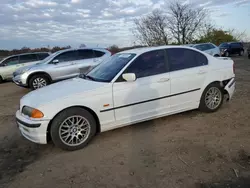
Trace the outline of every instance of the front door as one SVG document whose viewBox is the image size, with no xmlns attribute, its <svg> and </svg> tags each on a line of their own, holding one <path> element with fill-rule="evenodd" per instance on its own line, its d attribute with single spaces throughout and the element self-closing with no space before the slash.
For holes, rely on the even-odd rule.
<svg viewBox="0 0 250 188">
<path fill-rule="evenodd" d="M 147 52 L 141 55 L 134 60 L 123 73 L 135 73 L 137 79 L 133 82 L 127 82 L 122 79 L 122 75 L 118 79 L 113 85 L 113 96 L 115 113 L 115 117 L 117 122 L 117 126 L 122 125 L 128 124 L 132 122 L 136 122 L 142 120 L 148 119 L 159 116 L 167 112 L 169 107 L 169 99 L 170 89 L 169 74 L 167 70 L 166 58 L 164 50 L 157 50 L 155 51 Z"/>
<path fill-rule="evenodd" d="M 168 62 L 170 71 L 171 93 L 170 104 L 171 112 L 176 112 L 186 110 L 195 107 L 199 104 L 201 93 L 201 89 L 204 84 L 208 70 L 208 61 L 205 55 L 199 52 L 190 49 L 180 48 L 172 48 L 167 50 Z"/>
<path fill-rule="evenodd" d="M 19 58 L 18 56 L 15 56 L 11 57 L 7 59 L 2 62 L 3 66 L 0 67 L 0 74 L 3 78 L 3 79 L 7 80 L 5 79 L 11 79 L 13 76 L 13 72 L 17 69 L 21 67 L 21 64 L 19 62 Z"/>
</svg>

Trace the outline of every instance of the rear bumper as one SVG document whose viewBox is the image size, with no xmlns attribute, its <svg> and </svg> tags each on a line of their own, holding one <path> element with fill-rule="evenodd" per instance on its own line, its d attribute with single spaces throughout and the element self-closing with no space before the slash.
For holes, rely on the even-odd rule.
<svg viewBox="0 0 250 188">
<path fill-rule="evenodd" d="M 235 92 L 235 85 L 236 83 L 235 78 L 231 78 L 230 80 L 224 88 L 228 93 L 229 95 L 229 100 L 231 100 Z"/>
</svg>

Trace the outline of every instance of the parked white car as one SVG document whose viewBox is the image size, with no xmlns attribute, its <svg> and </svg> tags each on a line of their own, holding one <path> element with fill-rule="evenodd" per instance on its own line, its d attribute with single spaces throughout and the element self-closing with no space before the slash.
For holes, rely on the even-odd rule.
<svg viewBox="0 0 250 188">
<path fill-rule="evenodd" d="M 57 147 L 67 150 L 74 150 L 82 148 L 99 132 L 106 131 L 139 122 L 198 108 L 203 111 L 208 112 L 213 112 L 219 109 L 222 104 L 224 99 L 231 100 L 235 89 L 235 83 L 234 62 L 228 58 L 216 58 L 193 48 L 180 46 L 162 46 L 160 47 L 142 48 L 125 51 L 116 54 L 112 56 L 106 61 L 97 66 L 86 75 L 51 85 L 31 92 L 22 98 L 20 102 L 20 108 L 16 113 L 17 122 L 22 135 L 31 141 L 42 144 L 46 144 L 50 136 Z"/>
<path fill-rule="evenodd" d="M 216 57 L 220 57 L 221 56 L 221 52 L 219 47 L 212 43 L 201 43 L 199 44 L 189 44 L 188 46 L 198 49 L 202 51 L 204 51 L 204 52 Z"/>
</svg>

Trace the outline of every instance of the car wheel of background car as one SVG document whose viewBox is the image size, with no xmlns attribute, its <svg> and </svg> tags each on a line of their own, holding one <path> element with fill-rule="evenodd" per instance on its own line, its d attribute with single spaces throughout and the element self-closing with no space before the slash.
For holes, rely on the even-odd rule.
<svg viewBox="0 0 250 188">
<path fill-rule="evenodd" d="M 46 75 L 42 74 L 39 74 L 32 76 L 30 80 L 29 81 L 29 86 L 32 90 L 36 90 L 36 89 L 44 87 L 48 85 L 49 83 L 49 79 Z"/>
<path fill-rule="evenodd" d="M 96 132 L 96 122 L 94 118 L 91 113 L 84 109 L 79 107 L 74 107 L 65 110 L 58 114 L 53 120 L 51 126 L 50 132 L 52 140 L 56 146 L 64 150 L 68 150 L 71 151 L 81 149 L 86 146 L 95 134 Z"/>
<path fill-rule="evenodd" d="M 200 102 L 200 104 L 199 108 L 201 111 L 208 112 L 214 112 L 218 110 L 221 106 L 223 102 L 223 97 L 224 97 L 222 89 L 219 83 L 213 83 L 206 87 L 206 88 L 203 92 Z"/>
<path fill-rule="evenodd" d="M 220 55 L 216 54 L 215 53 L 214 57 L 220 57 Z"/>
<path fill-rule="evenodd" d="M 244 51 L 242 49 L 239 54 L 241 56 L 245 55 L 244 54 Z"/>
<path fill-rule="evenodd" d="M 229 52 L 226 51 L 225 53 L 225 57 L 229 57 Z"/>
</svg>

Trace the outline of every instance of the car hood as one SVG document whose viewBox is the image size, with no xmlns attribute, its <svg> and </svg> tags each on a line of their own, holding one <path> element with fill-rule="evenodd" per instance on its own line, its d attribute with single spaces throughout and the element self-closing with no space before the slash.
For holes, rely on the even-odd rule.
<svg viewBox="0 0 250 188">
<path fill-rule="evenodd" d="M 65 98 L 72 97 L 79 95 L 83 96 L 84 94 L 88 95 L 88 93 L 91 94 L 93 90 L 96 90 L 105 86 L 110 83 L 96 82 L 92 81 L 83 79 L 81 78 L 75 78 L 63 81 L 62 81 L 36 90 L 31 92 L 24 96 L 21 100 L 21 108 L 25 105 L 33 107 L 38 107 L 44 105 L 51 102 L 55 100 L 61 100 Z"/>
<path fill-rule="evenodd" d="M 44 65 L 39 63 L 42 61 L 37 61 L 33 62 L 28 62 L 31 63 L 35 63 L 30 65 L 24 66 L 20 68 L 15 71 L 16 74 L 20 73 L 24 70 L 29 69 L 35 67 L 37 67 L 42 65 Z"/>
</svg>

